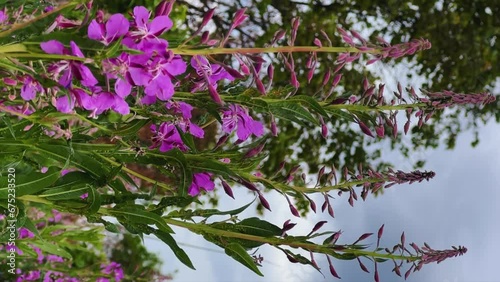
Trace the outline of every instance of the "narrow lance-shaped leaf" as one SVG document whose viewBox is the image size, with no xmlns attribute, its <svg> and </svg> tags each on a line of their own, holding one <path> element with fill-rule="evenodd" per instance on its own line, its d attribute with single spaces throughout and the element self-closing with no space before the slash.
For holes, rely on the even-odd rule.
<svg viewBox="0 0 500 282">
<path fill-rule="evenodd" d="M 190 259 L 183 249 L 179 247 L 177 243 L 173 237 L 169 234 L 160 230 L 157 230 L 153 232 L 155 235 L 157 237 L 169 246 L 172 250 L 175 256 L 185 265 L 194 270 L 196 270 L 195 269 Z"/>
<path fill-rule="evenodd" d="M 260 276 L 264 276 L 263 275 L 257 266 L 253 259 L 240 244 L 236 243 L 229 243 L 225 248 L 225 253 L 251 270 Z"/>
</svg>

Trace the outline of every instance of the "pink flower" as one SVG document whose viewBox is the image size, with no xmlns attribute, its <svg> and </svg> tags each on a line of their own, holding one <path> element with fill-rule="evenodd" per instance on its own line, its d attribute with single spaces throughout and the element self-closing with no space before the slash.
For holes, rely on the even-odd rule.
<svg viewBox="0 0 500 282">
<path fill-rule="evenodd" d="M 212 174 L 205 172 L 201 173 L 195 173 L 193 176 L 193 180 L 191 185 L 188 190 L 188 194 L 192 196 L 195 196 L 199 194 L 201 190 L 202 189 L 206 191 L 210 191 L 214 190 L 215 186 L 214 182 L 211 179 Z"/>
<path fill-rule="evenodd" d="M 62 60 L 53 64 L 48 67 L 48 72 L 52 74 L 58 81 L 61 85 L 67 88 L 71 86 L 73 77 L 81 81 L 82 85 L 87 86 L 87 87 L 96 85 L 98 81 L 93 75 L 89 68 L 79 61 Z M 46 42 L 42 42 L 40 45 L 43 51 L 49 54 L 68 55 L 84 58 L 83 54 L 75 42 L 71 41 L 70 43 L 71 51 L 68 51 L 61 42 L 55 40 L 51 40 Z"/>
<path fill-rule="evenodd" d="M 113 14 L 108 20 L 105 25 L 103 22 L 98 22 L 96 19 L 92 20 L 88 28 L 88 38 L 99 41 L 106 45 L 106 46 L 120 37 L 125 35 L 129 30 L 130 25 L 127 19 L 121 14 Z"/>
<path fill-rule="evenodd" d="M 248 110 L 238 105 L 230 105 L 228 110 L 223 112 L 222 124 L 222 128 L 224 132 L 229 133 L 233 132 L 236 128 L 238 138 L 243 141 L 248 139 L 252 134 L 256 136 L 262 136 L 264 133 L 264 128 L 261 122 L 256 121 L 248 114 Z"/>
</svg>

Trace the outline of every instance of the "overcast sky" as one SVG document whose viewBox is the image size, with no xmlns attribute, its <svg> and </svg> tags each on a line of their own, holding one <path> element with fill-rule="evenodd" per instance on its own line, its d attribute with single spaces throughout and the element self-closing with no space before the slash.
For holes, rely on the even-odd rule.
<svg viewBox="0 0 500 282">
<path fill-rule="evenodd" d="M 356 202 L 354 207 L 349 207 L 346 196 L 333 201 L 337 218 L 332 219 L 322 214 L 312 214 L 306 219 L 297 219 L 291 215 L 282 197 L 268 197 L 274 211 L 265 213 L 265 219 L 280 227 L 287 218 L 298 224 L 291 234 L 307 234 L 316 222 L 326 219 L 330 222 L 321 230 L 344 230 L 341 242 L 350 243 L 365 232 L 376 232 L 381 225 L 385 224 L 382 246 L 392 246 L 398 242 L 401 232 L 405 231 L 407 242 L 416 242 L 419 246 L 426 242 L 436 249 L 447 249 L 454 245 L 464 245 L 469 249 L 466 255 L 448 260 L 438 265 L 433 264 L 424 266 L 422 271 L 411 274 L 409 281 L 499 281 L 495 255 L 500 250 L 498 217 L 500 213 L 498 184 L 500 180 L 500 151 L 498 147 L 500 139 L 500 125 L 491 123 L 480 129 L 480 144 L 475 148 L 469 147 L 473 137 L 471 133 L 461 135 L 454 151 L 430 150 L 421 154 L 428 160 L 425 169 L 435 171 L 437 175 L 432 181 L 418 184 L 394 186 L 378 198 L 368 197 L 367 202 Z M 205 241 L 202 237 L 178 228 L 174 237 L 180 242 L 211 249 L 212 251 L 183 246 L 198 270 L 194 271 L 180 264 L 167 247 L 154 240 L 145 241 L 150 249 L 160 254 L 165 262 L 163 268 L 164 273 L 179 271 L 175 276 L 175 281 L 288 281 L 333 281 L 324 257 L 316 258 L 326 278 L 310 267 L 289 263 L 284 254 L 268 246 L 262 247 L 258 252 L 264 256 L 262 271 L 266 277 L 261 278 L 224 254 L 222 249 Z M 332 261 L 343 281 L 362 281 L 373 280 L 373 274 L 363 273 L 355 261 L 340 262 Z M 245 191 L 235 191 L 237 202 L 222 194 L 220 204 L 222 210 L 232 209 L 253 198 Z M 390 272 L 393 263 L 381 263 L 381 281 L 404 281 Z M 398 159 L 402 169 L 408 170 L 412 167 L 403 159 Z M 251 206 L 240 218 L 253 216 Z M 399 158 L 397 154 L 388 152 L 383 158 Z M 365 264 L 372 270 L 374 265 Z"/>
</svg>

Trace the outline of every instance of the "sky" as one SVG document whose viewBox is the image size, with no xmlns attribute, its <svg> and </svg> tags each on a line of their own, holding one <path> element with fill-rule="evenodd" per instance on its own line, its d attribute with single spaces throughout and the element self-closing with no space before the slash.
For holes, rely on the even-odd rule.
<svg viewBox="0 0 500 282">
<path fill-rule="evenodd" d="M 435 249 L 448 249 L 460 245 L 467 247 L 468 251 L 464 256 L 449 259 L 439 264 L 425 265 L 421 271 L 412 274 L 408 281 L 449 282 L 468 281 L 499 281 L 495 255 L 500 248 L 498 216 L 500 212 L 498 183 L 500 183 L 500 151 L 498 147 L 500 136 L 500 125 L 492 122 L 480 128 L 480 143 L 475 149 L 470 146 L 473 136 L 470 132 L 460 135 L 455 150 L 451 151 L 439 149 L 420 152 L 428 160 L 425 169 L 436 171 L 436 177 L 428 182 L 393 186 L 380 197 L 374 198 L 370 195 L 365 202 L 355 202 L 354 207 L 350 207 L 345 196 L 333 200 L 336 215 L 335 220 L 324 214 L 312 214 L 305 219 L 292 217 L 282 197 L 274 195 L 267 197 L 274 211 L 265 213 L 265 219 L 279 226 L 288 218 L 299 224 L 289 234 L 307 234 L 318 220 L 329 220 L 322 230 L 344 230 L 340 242 L 350 243 L 366 232 L 376 232 L 381 225 L 385 224 L 381 245 L 389 247 L 398 243 L 401 232 L 405 232 L 407 242 L 414 242 L 419 246 L 426 242 Z M 150 250 L 160 254 L 164 262 L 162 272 L 171 273 L 177 270 L 174 281 L 242 281 L 263 282 L 288 281 L 331 281 L 335 280 L 329 273 L 325 257 L 315 257 L 326 277 L 310 267 L 289 263 L 284 254 L 268 246 L 261 247 L 258 252 L 264 257 L 262 271 L 265 276 L 261 278 L 224 254 L 222 249 L 205 241 L 202 237 L 175 227 L 177 242 L 190 245 L 182 246 L 191 258 L 198 271 L 194 271 L 179 263 L 168 247 L 153 239 L 146 239 L 146 244 Z M 343 281 L 373 281 L 373 275 L 362 272 L 356 261 L 339 262 L 333 261 L 336 269 Z M 238 207 L 253 199 L 245 190 L 235 190 L 236 202 L 222 193 L 220 204 L 221 209 L 227 210 Z M 381 281 L 404 281 L 391 272 L 391 262 L 379 264 Z M 381 157 L 394 160 L 401 165 L 398 169 L 411 170 L 410 163 L 392 151 Z M 252 216 L 254 210 L 251 206 L 240 218 Z M 365 261 L 370 270 L 374 268 Z M 193 246 L 211 249 L 202 250 Z"/>
</svg>

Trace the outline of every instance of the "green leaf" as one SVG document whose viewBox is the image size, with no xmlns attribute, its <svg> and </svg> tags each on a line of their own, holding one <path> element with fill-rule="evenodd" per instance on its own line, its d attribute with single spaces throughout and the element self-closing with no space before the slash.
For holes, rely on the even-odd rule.
<svg viewBox="0 0 500 282">
<path fill-rule="evenodd" d="M 87 185 L 94 181 L 87 173 L 79 171 L 74 171 L 68 173 L 56 182 L 54 186 L 46 190 L 38 196 L 53 201 L 58 200 L 77 199 L 83 194 L 87 192 L 88 188 Z"/>
<path fill-rule="evenodd" d="M 160 215 L 162 215 L 165 208 L 171 206 L 175 206 L 181 208 L 183 208 L 192 203 L 195 199 L 194 197 L 188 196 L 184 197 L 176 196 L 166 196 L 162 198 L 158 204 L 153 207 L 155 208 L 150 209 L 150 211 Z"/>
<path fill-rule="evenodd" d="M 15 133 L 11 123 L 10 120 L 10 118 L 3 116 L 2 119 L 7 126 L 13 138 L 16 139 Z"/>
<path fill-rule="evenodd" d="M 107 174 L 110 170 L 109 167 L 105 166 L 104 163 L 98 161 L 86 154 L 71 150 L 69 146 L 63 145 L 41 144 L 34 146 L 30 149 L 37 153 L 42 154 L 49 158 L 51 158 L 63 163 L 70 163 L 80 169 L 89 173 L 96 179 L 104 179 Z"/>
<path fill-rule="evenodd" d="M 240 244 L 236 243 L 229 243 L 225 248 L 225 253 L 251 270 L 260 276 L 264 275 L 261 273 L 253 259 Z"/>
<path fill-rule="evenodd" d="M 88 185 L 88 196 L 87 200 L 89 203 L 87 213 L 89 214 L 93 214 L 97 213 L 101 205 L 101 200 L 99 192 L 92 186 L 90 185 Z"/>
<path fill-rule="evenodd" d="M 289 102 L 283 101 L 284 102 L 274 103 L 269 106 L 269 110 L 276 116 L 296 123 L 303 126 L 307 126 L 307 122 L 317 125 L 319 125 L 318 119 L 312 116 L 310 112 L 307 111 L 304 107 L 293 102 Z"/>
<path fill-rule="evenodd" d="M 187 155 L 185 156 L 190 165 L 190 167 L 199 171 L 210 172 L 224 177 L 237 176 L 236 173 L 229 169 L 228 165 L 218 161 L 206 158 L 206 157 L 194 155 Z"/>
<path fill-rule="evenodd" d="M 144 119 L 135 119 L 124 126 L 114 131 L 113 132 L 114 135 L 121 136 L 136 135 L 139 130 L 140 129 L 146 125 L 149 121 L 150 120 Z"/>
<path fill-rule="evenodd" d="M 308 108 L 312 109 L 319 114 L 325 117 L 328 117 L 328 115 L 321 105 L 313 98 L 309 96 L 305 95 L 296 95 L 298 96 L 293 96 L 290 98 L 286 100 L 289 101 L 298 101 L 307 104 Z"/>
<path fill-rule="evenodd" d="M 159 230 L 152 231 L 156 236 L 158 238 L 168 245 L 171 249 L 176 257 L 185 265 L 194 270 L 196 270 L 195 269 L 190 259 L 183 249 L 179 247 L 174 238 L 169 234 L 165 232 L 163 232 Z"/>
<path fill-rule="evenodd" d="M 236 224 L 240 228 L 244 228 L 244 233 L 264 237 L 278 236 L 282 234 L 282 229 L 277 226 L 266 221 L 260 219 L 256 217 L 248 218 Z"/>
<path fill-rule="evenodd" d="M 41 249 L 41 250 L 51 254 L 60 256 L 71 260 L 72 258 L 71 254 L 62 248 L 46 241 L 35 240 L 37 241 L 30 241 L 30 243 Z"/>
<path fill-rule="evenodd" d="M 199 209 L 192 212 L 191 216 L 201 216 L 207 218 L 214 215 L 230 215 L 232 216 L 238 214 L 242 212 L 252 204 L 255 200 L 255 198 L 253 201 L 239 208 L 227 211 L 220 211 L 216 209 Z"/>
<path fill-rule="evenodd" d="M 35 194 L 49 186 L 55 182 L 60 176 L 60 170 L 52 166 L 45 174 L 40 172 L 32 172 L 28 174 L 16 174 L 15 177 L 16 178 L 0 177 L 0 199 L 4 199 L 7 198 L 9 186 L 7 185 L 15 183 L 16 196 L 31 195 Z M 16 181 L 12 182 L 12 178 Z"/>
<path fill-rule="evenodd" d="M 141 224 L 154 224 L 161 230 L 167 233 L 175 233 L 165 222 L 158 214 L 144 210 L 142 206 L 135 205 L 133 206 L 127 206 L 111 209 L 110 208 L 109 213 L 117 217 L 120 217 L 133 222 Z"/>
<path fill-rule="evenodd" d="M 313 264 L 312 261 L 305 257 L 299 254 L 294 254 L 294 253 L 290 251 L 285 249 L 279 248 L 281 250 L 297 261 L 299 263 L 306 265 L 310 265 L 314 267 L 317 271 L 321 273 L 320 268 Z"/>
</svg>

